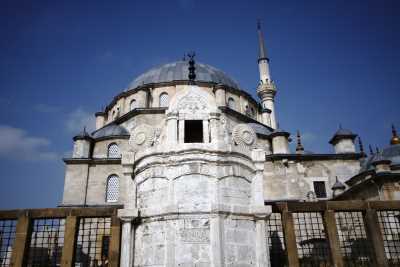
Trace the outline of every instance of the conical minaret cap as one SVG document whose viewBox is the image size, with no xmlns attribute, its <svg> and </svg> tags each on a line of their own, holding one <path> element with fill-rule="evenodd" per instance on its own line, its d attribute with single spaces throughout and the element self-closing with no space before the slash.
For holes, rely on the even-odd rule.
<svg viewBox="0 0 400 267">
<path fill-rule="evenodd" d="M 263 34 L 261 28 L 261 23 L 259 19 L 257 22 L 257 28 L 259 43 L 259 57 L 258 59 L 259 61 L 264 59 L 269 60 L 265 46 Z"/>
</svg>

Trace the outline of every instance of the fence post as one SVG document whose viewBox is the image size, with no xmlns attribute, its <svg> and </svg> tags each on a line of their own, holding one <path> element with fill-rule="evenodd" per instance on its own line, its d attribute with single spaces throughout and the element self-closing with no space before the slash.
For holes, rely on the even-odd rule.
<svg viewBox="0 0 400 267">
<path fill-rule="evenodd" d="M 282 213 L 282 223 L 285 240 L 286 251 L 287 253 L 289 266 L 294 267 L 299 267 L 299 260 L 298 256 L 297 247 L 293 217 L 292 213 L 288 211 L 287 206 L 286 204 Z"/>
<path fill-rule="evenodd" d="M 67 216 L 65 224 L 64 245 L 62 251 L 61 263 L 61 267 L 72 267 L 74 263 L 75 243 L 76 243 L 77 229 L 78 218 L 75 216 L 70 216 L 72 215 L 68 216 Z"/>
<path fill-rule="evenodd" d="M 329 241 L 329 245 L 331 254 L 332 262 L 335 267 L 342 267 L 344 266 L 343 259 L 341 252 L 340 245 L 337 232 L 337 228 L 336 223 L 335 214 L 333 210 L 326 210 L 324 213 L 325 230 L 326 230 L 327 237 Z"/>
<path fill-rule="evenodd" d="M 119 218 L 118 218 L 116 214 L 113 214 L 111 218 L 111 237 L 109 251 L 109 257 L 110 267 L 117 267 L 119 266 L 120 252 L 120 247 L 121 227 L 121 223 Z"/>
<path fill-rule="evenodd" d="M 374 251 L 374 258 L 378 267 L 379 266 L 385 267 L 389 266 L 388 263 L 385 253 L 384 248 L 384 243 L 380 227 L 376 210 L 368 208 L 365 213 L 365 224 L 369 239 L 371 242 L 372 247 Z"/>
<path fill-rule="evenodd" d="M 27 250 L 29 246 L 28 241 L 29 243 L 29 238 L 31 230 L 30 224 L 30 220 L 29 215 L 25 212 L 18 217 L 18 221 L 16 227 L 16 234 L 11 257 L 11 266 L 14 267 L 20 267 L 24 266 L 24 261 L 26 258 L 27 254 Z"/>
</svg>

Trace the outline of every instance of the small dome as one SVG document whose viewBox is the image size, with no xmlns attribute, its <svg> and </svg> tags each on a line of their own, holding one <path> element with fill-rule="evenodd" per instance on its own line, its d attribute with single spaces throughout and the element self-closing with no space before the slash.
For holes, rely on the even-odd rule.
<svg viewBox="0 0 400 267">
<path fill-rule="evenodd" d="M 339 140 L 344 139 L 351 139 L 353 140 L 358 136 L 350 130 L 346 129 L 344 129 L 340 127 L 336 133 L 334 135 L 329 142 L 331 144 L 335 145 Z"/>
<path fill-rule="evenodd" d="M 126 136 L 130 136 L 129 132 L 123 127 L 114 123 L 110 123 L 112 124 L 107 125 L 104 127 L 97 130 L 92 133 L 93 138 L 98 139 L 98 138 L 111 137 L 116 136 L 114 137 Z"/>
<path fill-rule="evenodd" d="M 81 132 L 75 136 L 73 138 L 74 141 L 79 140 L 91 140 L 92 138 L 92 137 L 86 130 L 86 128 L 84 128 L 82 132 Z"/>
<path fill-rule="evenodd" d="M 163 65 L 153 68 L 142 74 L 132 81 L 129 85 L 128 90 L 133 89 L 137 87 L 142 85 L 166 82 L 179 81 L 188 81 L 188 62 L 184 61 L 178 61 Z M 204 64 L 200 63 L 195 63 L 196 71 L 196 81 L 209 82 L 217 84 L 221 84 L 238 89 L 240 88 L 237 82 L 235 81 L 222 71 L 209 65 Z"/>
</svg>

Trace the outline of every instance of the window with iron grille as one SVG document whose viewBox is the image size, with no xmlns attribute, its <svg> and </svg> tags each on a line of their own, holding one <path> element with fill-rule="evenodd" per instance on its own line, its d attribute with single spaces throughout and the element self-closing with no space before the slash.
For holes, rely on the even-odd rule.
<svg viewBox="0 0 400 267">
<path fill-rule="evenodd" d="M 168 107 L 169 103 L 169 97 L 167 93 L 162 93 L 161 95 L 160 93 L 159 100 L 159 106 L 162 107 Z"/>
<path fill-rule="evenodd" d="M 106 202 L 117 202 L 119 197 L 119 177 L 115 175 L 110 175 L 107 180 L 106 197 Z"/>
<path fill-rule="evenodd" d="M 228 107 L 231 109 L 235 109 L 235 103 L 234 99 L 230 97 L 228 100 Z"/>
<path fill-rule="evenodd" d="M 325 198 L 327 197 L 325 183 L 324 181 L 315 181 L 313 182 L 314 190 L 315 194 L 317 198 Z"/>
<path fill-rule="evenodd" d="M 130 110 L 135 110 L 133 109 L 137 108 L 137 101 L 134 99 L 132 99 L 130 103 Z"/>
<path fill-rule="evenodd" d="M 111 218 L 98 217 L 100 218 L 79 218 L 79 229 L 77 235 L 77 240 L 75 248 L 75 253 L 74 262 L 73 266 L 83 266 L 87 267 L 94 266 L 104 266 L 104 259 L 109 259 L 108 251 L 109 247 L 109 241 L 104 240 L 109 240 L 111 225 Z"/>
<path fill-rule="evenodd" d="M 115 143 L 111 143 L 108 148 L 108 158 L 120 158 L 121 156 L 119 148 L 117 144 Z"/>
<path fill-rule="evenodd" d="M 16 232 L 16 220 L 0 220 L 0 266 L 3 267 L 10 266 L 11 260 L 12 248 L 14 243 Z"/>
</svg>

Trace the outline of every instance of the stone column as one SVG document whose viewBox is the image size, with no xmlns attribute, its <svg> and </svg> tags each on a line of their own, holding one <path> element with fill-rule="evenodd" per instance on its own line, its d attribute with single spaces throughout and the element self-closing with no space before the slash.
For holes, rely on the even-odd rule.
<svg viewBox="0 0 400 267">
<path fill-rule="evenodd" d="M 184 130 L 185 132 L 184 123 L 185 123 L 184 119 L 179 119 L 179 134 L 178 132 L 179 139 L 179 143 L 184 143 Z"/>
<path fill-rule="evenodd" d="M 256 266 L 259 267 L 270 266 L 269 252 L 266 240 L 267 237 L 266 232 L 266 221 L 272 212 L 271 206 L 264 206 L 263 181 L 263 176 L 265 156 L 265 152 L 260 149 L 253 149 L 252 154 L 252 158 L 256 171 L 256 173 L 252 181 L 252 201 L 251 212 L 254 215 L 256 223 Z"/>
<path fill-rule="evenodd" d="M 209 128 L 210 126 L 210 131 L 211 143 L 217 143 L 218 139 L 218 123 L 220 114 L 218 113 L 211 113 L 210 116 L 210 123 Z"/>
<path fill-rule="evenodd" d="M 208 118 L 203 120 L 203 137 L 204 143 L 208 143 L 210 142 L 209 127 L 209 123 Z"/>
<path fill-rule="evenodd" d="M 177 114 L 175 113 L 170 113 L 168 114 L 167 115 L 167 137 L 168 143 L 172 144 L 176 144 L 178 140 L 178 133 L 177 118 Z"/>
<path fill-rule="evenodd" d="M 262 213 L 256 214 L 256 218 L 255 216 L 256 222 L 256 266 L 259 267 L 265 267 L 270 266 L 270 258 L 268 245 L 266 241 L 267 240 L 266 225 L 266 221 L 271 213 L 271 211 L 270 210 L 266 210 Z M 264 207 L 267 208 L 269 207 Z"/>
<path fill-rule="evenodd" d="M 134 245 L 134 229 L 132 226 L 133 220 L 138 217 L 138 209 L 119 209 L 118 212 L 118 216 L 122 222 L 121 244 L 120 263 L 120 267 L 133 267 Z"/>
<path fill-rule="evenodd" d="M 223 240 L 223 224 L 222 219 L 221 219 L 219 214 L 213 214 L 215 215 L 211 215 L 210 222 L 210 232 L 211 258 L 212 266 L 215 267 L 220 267 L 224 266 L 224 256 L 223 251 L 224 253 Z"/>
</svg>

